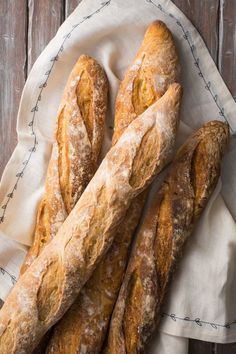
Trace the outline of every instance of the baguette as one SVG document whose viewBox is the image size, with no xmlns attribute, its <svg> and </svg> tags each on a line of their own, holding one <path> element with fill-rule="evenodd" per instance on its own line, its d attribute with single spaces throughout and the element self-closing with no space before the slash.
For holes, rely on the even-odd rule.
<svg viewBox="0 0 236 354">
<path fill-rule="evenodd" d="M 130 240 L 141 214 L 143 203 L 145 200 L 145 191 L 135 198 L 116 234 L 112 245 L 105 256 L 99 264 L 73 304 L 58 323 L 53 327 L 52 332 L 53 332 L 46 350 L 46 354 L 75 354 L 77 353 L 90 354 L 100 353 L 106 334 L 113 308 L 116 301 L 117 297 L 125 270 L 129 252 Z"/>
<path fill-rule="evenodd" d="M 130 65 L 124 78 L 120 85 L 118 95 L 116 100 L 115 117 L 115 124 L 113 138 L 113 145 L 117 141 L 124 130 L 136 117 L 142 113 L 152 104 L 160 98 L 164 94 L 171 83 L 179 82 L 180 70 L 179 60 L 172 35 L 165 24 L 161 21 L 155 21 L 149 25 L 145 35 L 143 41 L 137 54 L 132 64 Z"/>
<path fill-rule="evenodd" d="M 135 198 L 125 216 L 115 236 L 115 239 L 111 247 L 88 281 L 76 300 L 71 307 L 63 317 L 54 327 L 52 337 L 45 353 L 65 354 L 73 354 L 77 353 L 90 354 L 100 353 L 106 334 L 113 308 L 120 288 L 127 263 L 130 246 L 135 229 L 139 221 L 146 198 L 146 191 L 145 191 Z M 139 56 L 145 55 L 144 65 L 141 64 L 142 70 L 140 73 L 140 67 L 132 69 L 132 76 L 128 70 L 118 92 L 115 114 L 115 132 L 117 127 L 116 137 L 113 141 L 113 145 L 120 136 L 129 121 L 129 123 L 153 103 L 153 100 L 158 99 L 171 82 L 178 80 L 179 64 L 177 55 L 172 37 L 167 27 L 161 21 L 156 21 L 149 26 L 145 35 Z M 137 76 L 140 80 L 145 81 L 148 77 L 149 87 L 150 91 L 146 90 L 145 85 L 140 86 L 138 91 L 134 84 Z M 166 72 L 164 86 L 158 81 L 154 84 L 157 72 Z M 129 102 L 131 94 L 133 98 L 133 104 L 132 109 L 125 104 Z M 142 109 L 137 107 L 141 95 L 143 105 Z M 126 90 L 132 84 L 133 86 L 131 90 Z M 167 64 L 170 60 L 169 66 L 167 71 Z M 125 124 L 120 124 L 123 120 L 125 120 Z M 150 92 L 154 93 L 150 98 Z"/>
<path fill-rule="evenodd" d="M 93 59 L 85 55 L 81 55 L 74 67 L 70 75 L 64 91 L 63 98 L 58 113 L 56 134 L 46 178 L 45 188 L 45 192 L 38 209 L 34 240 L 33 244 L 27 254 L 21 269 L 22 275 L 30 265 L 38 256 L 47 243 L 56 235 L 60 227 L 76 203 L 95 172 L 104 134 L 104 122 L 106 113 L 108 84 L 105 73 L 98 63 Z"/>
<path fill-rule="evenodd" d="M 114 238 L 115 231 L 130 205 L 133 199 L 147 187 L 173 151 L 178 120 L 178 108 L 180 103 L 181 89 L 180 84 L 172 84 L 160 100 L 155 103 L 140 116 L 131 123 L 122 136 L 105 157 L 93 178 L 56 235 L 18 281 L 6 301 L 0 312 L 0 354 L 10 353 L 29 353 L 33 350 L 47 330 L 58 321 L 73 302 L 88 279 L 112 243 Z"/>
<path fill-rule="evenodd" d="M 182 253 L 184 244 L 191 233 L 196 222 L 201 214 L 217 183 L 220 173 L 221 160 L 228 141 L 229 132 L 227 124 L 218 121 L 213 121 L 206 124 L 189 138 L 178 152 L 169 175 L 158 192 L 147 214 L 141 229 L 137 237 L 111 320 L 107 345 L 104 354 L 127 354 L 148 353 L 148 344 L 161 318 L 161 307 L 169 282 Z"/>
</svg>

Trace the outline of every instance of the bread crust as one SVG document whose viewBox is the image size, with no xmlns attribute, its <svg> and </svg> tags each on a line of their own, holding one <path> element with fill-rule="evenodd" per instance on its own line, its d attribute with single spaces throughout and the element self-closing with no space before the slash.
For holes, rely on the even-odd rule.
<svg viewBox="0 0 236 354">
<path fill-rule="evenodd" d="M 88 281 L 75 302 L 59 322 L 55 325 L 51 339 L 46 352 L 52 354 L 66 353 L 69 354 L 81 353 L 93 354 L 100 353 L 107 331 L 108 326 L 114 305 L 116 301 L 128 260 L 130 246 L 134 232 L 140 219 L 147 192 L 143 191 L 131 204 L 114 238 L 114 241 L 111 247 Z M 152 104 L 153 100 L 158 100 L 167 88 L 170 82 L 178 80 L 179 68 L 178 60 L 172 36 L 166 26 L 161 21 L 156 21 L 148 27 L 140 50 L 138 55 L 134 61 L 134 66 L 137 61 L 137 57 L 143 57 L 145 54 L 145 59 L 135 74 L 132 64 L 129 68 L 121 85 L 117 96 L 117 100 L 115 122 L 115 134 L 113 140 L 113 145 L 122 134 L 127 125 Z M 145 86 L 143 84 L 138 90 L 134 83 L 137 79 L 141 80 L 146 81 L 147 79 L 149 90 L 144 90 Z M 165 78 L 164 87 L 161 81 L 156 80 L 157 73 L 165 73 Z M 142 107 L 137 108 L 140 95 L 142 98 Z M 170 58 L 171 61 L 167 67 L 166 60 Z M 130 97 L 132 96 L 132 108 L 130 105 Z M 129 88 L 133 80 L 132 90 Z M 150 89 L 153 94 L 150 98 Z M 146 66 L 149 61 L 151 66 Z M 136 167 L 140 169 L 140 165 Z"/>
<path fill-rule="evenodd" d="M 157 20 L 150 24 L 145 34 L 143 41 L 137 54 L 133 62 L 129 67 L 120 85 L 116 101 L 115 112 L 115 122 L 113 138 L 113 144 L 116 142 L 126 127 L 140 114 L 163 95 L 166 91 L 171 83 L 179 82 L 180 70 L 179 60 L 173 37 L 166 25 L 161 21 Z"/>
<path fill-rule="evenodd" d="M 96 171 L 99 154 L 101 149 L 104 132 L 104 126 L 107 104 L 107 97 L 108 83 L 105 73 L 99 64 L 93 58 L 82 54 L 73 68 L 66 85 L 63 96 L 57 116 L 57 124 L 54 142 L 47 172 L 44 195 L 39 205 L 33 243 L 28 252 L 21 268 L 21 274 L 23 274 L 33 261 L 41 252 L 44 247 L 57 233 L 60 227 L 74 206 L 92 177 Z"/>
<path fill-rule="evenodd" d="M 178 123 L 178 108 L 180 104 L 181 88 L 179 84 L 172 84 L 163 97 L 132 122 L 119 140 L 107 154 L 88 186 L 59 230 L 57 234 L 22 276 L 12 290 L 0 312 L 0 354 L 10 353 L 30 353 L 48 329 L 58 321 L 75 300 L 85 283 L 92 274 L 113 241 L 116 229 L 129 207 L 133 199 L 147 187 L 173 151 L 176 131 Z M 139 166 L 140 152 L 141 148 L 151 152 L 142 156 L 142 163 L 145 173 L 141 173 L 134 168 L 134 162 Z M 158 144 L 154 144 L 157 140 Z"/>
<path fill-rule="evenodd" d="M 229 135 L 228 125 L 219 121 L 213 121 L 206 124 L 190 137 L 178 152 L 170 172 L 162 186 L 156 195 L 154 201 L 149 209 L 136 240 L 113 314 L 110 326 L 107 346 L 104 352 L 106 354 L 127 354 L 148 353 L 148 345 L 161 317 L 161 307 L 171 278 L 183 251 L 183 246 L 190 235 L 196 222 L 201 214 L 215 187 L 219 177 L 221 160 L 227 144 Z"/>
<path fill-rule="evenodd" d="M 53 333 L 46 351 L 47 354 L 62 354 L 66 352 L 67 354 L 84 353 L 93 354 L 101 352 L 101 348 L 103 344 L 112 312 L 124 274 L 128 257 L 131 238 L 141 213 L 146 194 L 143 192 L 136 198 L 127 212 L 123 221 L 119 228 L 112 245 L 84 287 L 75 301 L 63 317 L 53 328 Z"/>
</svg>

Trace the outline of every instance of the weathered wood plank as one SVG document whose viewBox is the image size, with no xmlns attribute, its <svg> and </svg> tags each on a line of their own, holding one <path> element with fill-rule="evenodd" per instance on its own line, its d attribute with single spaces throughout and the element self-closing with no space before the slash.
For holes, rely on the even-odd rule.
<svg viewBox="0 0 236 354">
<path fill-rule="evenodd" d="M 65 17 L 68 17 L 78 5 L 82 0 L 65 0 Z"/>
<path fill-rule="evenodd" d="M 236 352 L 236 343 L 232 343 L 234 344 L 219 344 L 217 345 L 217 349 L 216 354 L 235 354 Z"/>
<path fill-rule="evenodd" d="M 1 176 L 4 168 L 17 142 L 16 129 L 16 120 L 19 103 L 22 90 L 25 81 L 26 59 L 26 47 L 25 43 L 26 36 L 27 14 L 27 0 L 15 0 L 11 1 L 7 0 L 0 0 L 0 7 L 0 74 L 1 78 L 0 83 L 0 164 L 0 176 Z"/>
<path fill-rule="evenodd" d="M 172 0 L 185 14 L 190 20 L 197 29 L 202 36 L 215 62 L 217 63 L 218 53 L 218 19 L 220 0 L 194 0 L 196 1 L 188 0 Z"/>
<path fill-rule="evenodd" d="M 213 352 L 212 347 L 213 349 L 213 347 L 212 343 L 204 342 L 197 340 L 190 340 L 189 345 L 189 354 L 212 354 Z"/>
<path fill-rule="evenodd" d="M 29 12 L 28 41 L 28 73 L 37 58 L 47 44 L 53 37 L 57 31 L 60 25 L 64 20 L 64 0 L 29 0 L 29 6 L 28 4 Z"/>
<path fill-rule="evenodd" d="M 236 45 L 236 0 L 220 0 L 220 15 L 219 48 L 219 55 L 218 59 L 219 69 L 228 87 L 235 99 L 236 99 Z"/>
</svg>

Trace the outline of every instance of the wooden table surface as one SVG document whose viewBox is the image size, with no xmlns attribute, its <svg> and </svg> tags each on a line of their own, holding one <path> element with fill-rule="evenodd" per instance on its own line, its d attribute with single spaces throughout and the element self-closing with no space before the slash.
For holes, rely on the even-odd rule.
<svg viewBox="0 0 236 354">
<path fill-rule="evenodd" d="M 78 4 L 82 0 L 0 0 L 0 71 L 1 75 L 0 86 L 0 176 L 16 144 L 16 117 L 21 93 L 28 74 L 35 60 L 55 33 L 60 25 Z M 172 0 L 176 5 L 183 11 L 196 27 L 202 36 L 232 95 L 236 98 L 236 0 Z M 231 354 L 236 353 L 236 344 L 221 345 L 190 340 L 189 354 Z"/>
</svg>

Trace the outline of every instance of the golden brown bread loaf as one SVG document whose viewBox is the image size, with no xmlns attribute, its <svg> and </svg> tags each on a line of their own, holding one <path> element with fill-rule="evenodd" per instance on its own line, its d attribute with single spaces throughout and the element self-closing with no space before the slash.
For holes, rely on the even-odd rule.
<svg viewBox="0 0 236 354">
<path fill-rule="evenodd" d="M 115 143 L 125 129 L 137 116 L 143 112 L 153 103 L 164 94 L 171 83 L 179 81 L 180 67 L 177 53 L 172 34 L 167 27 L 162 21 L 155 21 L 149 25 L 140 48 L 133 62 L 129 67 L 123 80 L 120 85 L 116 101 L 115 114 L 115 124 L 113 138 L 113 143 Z"/>
<path fill-rule="evenodd" d="M 131 205 L 115 236 L 115 239 L 111 247 L 88 281 L 76 300 L 71 307 L 63 317 L 54 327 L 52 336 L 46 352 L 52 354 L 66 353 L 69 354 L 84 353 L 82 354 L 100 353 L 114 305 L 120 288 L 123 276 L 127 263 L 130 244 L 136 227 L 139 221 L 144 203 L 145 203 L 146 191 L 137 196 Z M 171 82 L 178 80 L 179 64 L 177 55 L 172 37 L 167 27 L 161 21 L 156 21 L 148 27 L 139 55 L 142 57 L 145 55 L 144 65 L 141 65 L 141 72 L 139 67 L 128 70 L 118 92 L 115 114 L 115 127 L 116 135 L 113 143 L 120 137 L 127 125 L 147 108 L 165 92 Z M 165 82 L 156 79 L 158 73 L 165 73 Z M 137 77 L 141 80 L 143 80 L 143 84 L 137 89 Z M 132 107 L 128 104 L 132 94 Z M 142 107 L 140 107 L 140 97 L 142 97 Z M 144 83 L 146 79 L 149 90 Z M 128 71 L 132 69 L 132 76 Z"/>
<path fill-rule="evenodd" d="M 97 162 L 102 143 L 104 131 L 104 122 L 106 113 L 108 84 L 106 76 L 103 70 L 95 60 L 88 56 L 82 54 L 73 68 L 65 88 L 62 101 L 58 112 L 56 133 L 46 178 L 45 189 L 44 195 L 41 201 L 38 209 L 34 240 L 33 244 L 28 252 L 21 269 L 22 275 L 36 257 L 39 255 L 43 248 L 57 233 L 60 227 L 72 209 L 95 172 L 97 167 Z"/>
<path fill-rule="evenodd" d="M 227 124 L 218 121 L 213 121 L 206 124 L 189 138 L 178 152 L 170 172 L 155 198 L 145 218 L 144 222 L 135 242 L 122 286 L 114 309 L 110 326 L 107 346 L 105 352 L 107 354 L 127 354 L 148 353 L 148 344 L 160 319 L 160 309 L 171 277 L 182 252 L 184 244 L 193 229 L 195 223 L 199 217 L 215 187 L 219 177 L 221 160 L 228 141 L 229 132 Z"/>
<path fill-rule="evenodd" d="M 133 199 L 149 185 L 156 174 L 168 159 L 173 150 L 178 122 L 181 88 L 179 84 L 172 84 L 162 98 L 156 102 L 130 124 L 119 140 L 108 153 L 82 195 L 56 235 L 21 277 L 11 292 L 0 312 L 0 354 L 10 353 L 30 353 L 48 329 L 58 321 L 73 302 L 88 279 L 112 243 L 117 227 L 127 211 Z"/>
<path fill-rule="evenodd" d="M 145 193 L 143 192 L 134 200 L 116 234 L 112 245 L 103 259 L 95 270 L 93 274 L 83 288 L 75 301 L 59 322 L 53 328 L 52 333 L 53 333 L 46 351 L 47 354 L 73 354 L 78 353 L 91 354 L 100 353 L 106 335 L 109 322 L 112 312 L 121 284 L 129 252 L 130 240 L 136 226 L 142 210 L 142 197 L 145 201 Z"/>
</svg>

